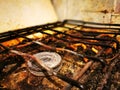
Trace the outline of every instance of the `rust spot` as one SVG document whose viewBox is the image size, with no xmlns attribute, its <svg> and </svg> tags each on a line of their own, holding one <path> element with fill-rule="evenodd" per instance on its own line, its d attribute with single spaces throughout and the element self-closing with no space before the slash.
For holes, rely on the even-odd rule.
<svg viewBox="0 0 120 90">
<path fill-rule="evenodd" d="M 107 11 L 106 9 L 99 12 L 106 14 L 107 12 L 108 14 L 108 9 Z"/>
</svg>

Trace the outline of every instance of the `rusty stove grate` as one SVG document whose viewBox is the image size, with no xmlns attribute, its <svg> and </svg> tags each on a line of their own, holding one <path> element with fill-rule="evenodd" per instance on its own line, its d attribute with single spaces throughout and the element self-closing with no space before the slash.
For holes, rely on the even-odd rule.
<svg viewBox="0 0 120 90">
<path fill-rule="evenodd" d="M 82 90 L 86 90 L 84 89 L 91 90 L 95 89 L 97 90 L 106 89 L 110 90 L 115 89 L 120 89 L 120 71 L 119 67 L 120 61 L 120 54 L 119 50 L 120 46 L 119 47 L 120 41 L 120 24 L 107 24 L 88 22 L 73 20 L 66 20 L 63 22 L 57 22 L 49 24 L 31 27 L 3 33 L 0 34 L 0 60 L 1 58 L 0 65 L 0 88 L 3 89 L 14 90 L 12 89 L 21 90 L 37 90 L 42 88 L 42 90 L 62 90 L 60 89 L 66 90 L 70 89 L 75 90 L 79 89 Z"/>
</svg>

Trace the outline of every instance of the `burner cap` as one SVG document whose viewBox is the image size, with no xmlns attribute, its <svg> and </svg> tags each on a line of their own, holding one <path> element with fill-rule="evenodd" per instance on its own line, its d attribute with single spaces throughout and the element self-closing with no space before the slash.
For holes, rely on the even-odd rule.
<svg viewBox="0 0 120 90">
<path fill-rule="evenodd" d="M 35 56 L 35 57 L 41 60 L 44 64 L 50 68 L 51 68 L 56 71 L 59 71 L 61 64 L 62 59 L 60 55 L 58 53 L 54 52 L 41 52 L 33 55 Z M 44 74 L 41 69 L 36 63 L 32 61 L 28 61 L 27 65 L 28 63 L 28 70 L 33 74 L 37 76 L 44 76 Z M 51 74 L 49 73 L 48 73 L 49 75 Z"/>
</svg>

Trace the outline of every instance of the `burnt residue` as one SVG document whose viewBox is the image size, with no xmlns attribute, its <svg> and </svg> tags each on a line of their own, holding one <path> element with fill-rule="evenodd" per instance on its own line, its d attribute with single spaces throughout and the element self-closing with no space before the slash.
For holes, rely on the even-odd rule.
<svg viewBox="0 0 120 90">
<path fill-rule="evenodd" d="M 14 71 L 19 67 L 23 64 L 21 63 L 24 63 L 24 59 L 20 56 L 16 55 L 12 54 L 14 55 L 10 55 L 9 57 L 5 58 L 5 60 L 1 61 L 0 64 L 0 74 L 1 72 L 0 76 L 0 80 L 4 79 L 4 77 L 6 77 Z"/>
</svg>

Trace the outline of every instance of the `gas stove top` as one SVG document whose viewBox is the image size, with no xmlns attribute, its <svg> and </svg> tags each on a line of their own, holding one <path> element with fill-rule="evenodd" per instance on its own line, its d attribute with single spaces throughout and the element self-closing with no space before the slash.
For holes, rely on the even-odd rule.
<svg viewBox="0 0 120 90">
<path fill-rule="evenodd" d="M 62 22 L 57 22 L 44 25 L 35 26 L 17 30 L 6 32 L 0 34 L 0 69 L 1 73 L 0 78 L 0 89 L 11 90 L 49 90 L 62 90 L 60 89 L 67 90 L 69 89 L 74 90 L 102 90 L 106 90 L 120 89 L 120 83 L 119 85 L 120 79 L 120 65 L 119 67 L 120 61 L 120 33 L 120 24 L 104 24 L 100 23 L 88 22 L 76 20 L 66 20 Z"/>
</svg>

